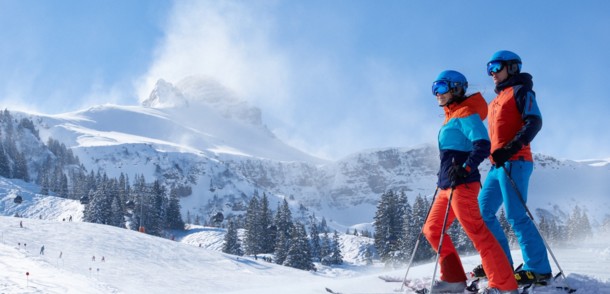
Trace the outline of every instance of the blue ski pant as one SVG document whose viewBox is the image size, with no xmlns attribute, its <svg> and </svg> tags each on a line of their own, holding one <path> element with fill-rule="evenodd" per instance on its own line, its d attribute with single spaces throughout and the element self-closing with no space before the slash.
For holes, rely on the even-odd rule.
<svg viewBox="0 0 610 294">
<path fill-rule="evenodd" d="M 526 209 L 502 167 L 497 168 L 493 165 L 487 176 L 478 198 L 481 214 L 487 226 L 499 242 L 512 265 L 513 261 L 510 251 L 508 240 L 496 215 L 500 206 L 504 205 L 506 217 L 518 240 L 524 262 L 523 269 L 541 274 L 552 273 L 545 245 L 539 232 L 527 213 Z M 527 195 L 529 179 L 533 170 L 533 162 L 520 160 L 506 162 L 505 166 L 520 192 L 524 202 L 527 202 Z"/>
</svg>

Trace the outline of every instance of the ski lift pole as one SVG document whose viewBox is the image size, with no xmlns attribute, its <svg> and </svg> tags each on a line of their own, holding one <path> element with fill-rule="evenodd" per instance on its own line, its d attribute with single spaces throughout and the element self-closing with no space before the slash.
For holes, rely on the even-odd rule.
<svg viewBox="0 0 610 294">
<path fill-rule="evenodd" d="M 437 186 L 432 199 L 432 202 L 429 208 L 421 228 L 418 236 L 408 265 L 401 286 L 400 291 L 402 292 L 407 281 L 407 277 L 411 266 L 418 248 L 421 237 L 423 234 L 423 227 L 428 218 L 429 215 L 435 200 L 437 194 L 439 189 L 439 187 Z"/>
<path fill-rule="evenodd" d="M 511 185 L 518 196 L 519 199 L 524 208 L 525 208 L 526 212 L 534 225 L 540 236 L 546 248 L 553 259 L 560 272 L 561 276 L 562 276 L 565 283 L 568 288 L 573 289 L 569 285 L 567 281 L 566 277 L 553 252 L 550 247 L 545 238 L 542 234 L 538 225 L 535 221 L 533 216 L 526 203 L 514 180 L 511 175 L 510 175 L 506 166 L 502 165 L 502 167 Z"/>
<path fill-rule="evenodd" d="M 455 182 L 453 182 L 452 181 L 450 194 L 444 219 L 443 224 L 441 231 L 440 241 L 438 247 L 433 275 L 432 278 L 429 292 L 432 293 L 432 289 L 434 285 L 435 278 L 438 266 L 440 254 L 442 247 L 443 242 L 446 231 L 447 221 L 449 213 L 451 207 L 451 203 L 453 195 L 455 188 Z"/>
</svg>

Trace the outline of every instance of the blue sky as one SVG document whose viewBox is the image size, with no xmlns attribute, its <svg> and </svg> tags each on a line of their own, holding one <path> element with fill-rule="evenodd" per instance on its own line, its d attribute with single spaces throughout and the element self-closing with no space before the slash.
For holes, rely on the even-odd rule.
<svg viewBox="0 0 610 294">
<path fill-rule="evenodd" d="M 142 1 L 61 0 L 57 1 L 1 0 L 0 8 L 0 102 L 4 108 L 27 109 L 49 114 L 73 111 L 103 103 L 134 105 L 147 98 L 158 78 L 176 82 L 190 74 L 213 77 L 236 92 L 239 96 L 262 109 L 264 122 L 280 138 L 296 147 L 318 156 L 335 159 L 369 148 L 402 147 L 435 142 L 443 115 L 430 91 L 431 82 L 440 71 L 453 68 L 466 75 L 470 83 L 470 92 L 480 91 L 489 102 L 494 96 L 492 79 L 485 74 L 485 64 L 495 51 L 505 49 L 516 52 L 523 59 L 523 70 L 534 75 L 534 87 L 545 125 L 533 144 L 533 151 L 568 159 L 610 158 L 610 122 L 606 72 L 610 67 L 610 5 L 605 1 L 567 1 L 557 5 L 552 1 L 365 1 L 361 0 L 255 1 Z"/>
</svg>

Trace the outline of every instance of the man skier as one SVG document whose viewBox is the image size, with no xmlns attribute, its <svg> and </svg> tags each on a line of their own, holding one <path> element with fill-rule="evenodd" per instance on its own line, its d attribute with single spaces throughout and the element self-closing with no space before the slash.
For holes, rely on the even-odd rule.
<svg viewBox="0 0 610 294">
<path fill-rule="evenodd" d="M 497 96 L 489 103 L 488 114 L 488 129 L 491 142 L 491 168 L 478 197 L 481 214 L 487 225 L 501 245 L 511 264 L 513 263 L 508 241 L 495 214 L 503 203 L 506 216 L 519 242 L 524 262 L 523 267 L 515 271 L 515 278 L 519 284 L 541 283 L 551 278 L 551 269 L 544 243 L 535 225 L 528 216 L 524 204 L 527 200 L 529 178 L 533 170 L 533 156 L 529 145 L 541 128 L 542 124 L 541 114 L 535 99 L 531 74 L 521 72 L 521 57 L 510 51 L 502 50 L 494 53 L 487 65 L 487 72 L 493 79 Z M 475 276 L 486 276 L 480 265 L 473 270 Z M 513 179 L 520 193 L 515 190 L 508 176 Z"/>
</svg>

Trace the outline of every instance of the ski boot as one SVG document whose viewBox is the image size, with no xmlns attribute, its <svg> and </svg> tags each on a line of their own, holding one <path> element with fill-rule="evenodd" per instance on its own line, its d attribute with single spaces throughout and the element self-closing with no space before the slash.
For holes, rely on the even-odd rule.
<svg viewBox="0 0 610 294">
<path fill-rule="evenodd" d="M 431 294 L 450 293 L 463 293 L 466 288 L 466 283 L 465 281 L 459 282 L 448 282 L 440 280 L 439 281 L 435 281 L 433 287 L 432 285 Z"/>
<path fill-rule="evenodd" d="M 525 270 L 517 270 L 514 275 L 518 285 L 526 285 L 531 284 L 544 285 L 548 284 L 552 277 L 552 273 L 540 274 Z"/>
<path fill-rule="evenodd" d="M 485 272 L 482 264 L 478 264 L 472 271 L 472 274 L 473 278 L 486 278 L 486 274 Z"/>
</svg>

